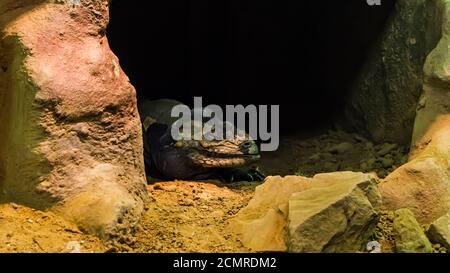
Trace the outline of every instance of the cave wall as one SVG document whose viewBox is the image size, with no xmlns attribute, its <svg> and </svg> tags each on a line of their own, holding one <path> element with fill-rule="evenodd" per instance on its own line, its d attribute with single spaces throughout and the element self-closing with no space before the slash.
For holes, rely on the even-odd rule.
<svg viewBox="0 0 450 273">
<path fill-rule="evenodd" d="M 386 178 L 380 186 L 385 207 L 391 210 L 408 207 L 422 224 L 428 224 L 449 213 L 450 205 L 450 99 L 449 54 L 450 42 L 449 38 L 450 24 L 450 1 L 446 0 L 435 1 L 438 12 L 436 16 L 441 25 L 435 29 L 441 31 L 439 43 L 427 57 L 424 68 L 424 77 L 423 92 L 418 105 L 412 140 L 412 151 L 410 155 L 410 161 Z"/>
<path fill-rule="evenodd" d="M 79 1 L 65 0 L 51 1 L 9 0 L 0 2 L 0 185 L 0 202 L 15 202 L 39 209 L 52 210 L 75 222 L 84 230 L 104 237 L 127 230 L 138 222 L 146 198 L 141 129 L 137 106 L 135 90 L 120 67 L 118 59 L 110 50 L 105 33 L 108 18 L 108 0 L 83 0 Z"/>
<path fill-rule="evenodd" d="M 361 94 L 355 97 L 353 103 L 367 107 L 368 111 L 359 122 L 366 122 L 367 126 L 358 125 L 375 138 L 399 141 L 412 144 L 409 162 L 399 168 L 381 181 L 379 188 L 382 196 L 384 209 L 393 211 L 405 208 L 411 209 L 420 224 L 430 224 L 449 213 L 450 203 L 450 96 L 449 58 L 450 0 L 432 0 L 428 1 L 399 1 L 397 6 L 398 12 L 387 34 L 395 34 L 394 30 L 405 33 L 387 37 L 383 40 L 381 52 L 375 60 L 377 64 L 363 74 L 365 89 L 358 85 Z M 349 113 L 355 114 L 356 107 L 348 109 Z M 419 36 L 408 36 L 414 34 L 422 34 Z M 366 100 L 362 99 L 364 95 L 368 96 Z"/>
<path fill-rule="evenodd" d="M 442 16 L 440 0 L 397 0 L 395 10 L 383 36 L 373 50 L 359 77 L 351 91 L 345 111 L 345 119 L 344 124 L 349 128 L 365 134 L 376 142 L 389 141 L 408 145 L 411 141 L 418 103 L 423 91 L 424 74 L 423 70 L 426 58 L 435 47 L 441 36 Z"/>
<path fill-rule="evenodd" d="M 449 70 L 450 62 L 450 54 L 449 50 L 450 42 L 450 1 L 442 0 L 438 3 L 439 14 L 437 18 L 442 18 L 441 23 L 441 38 L 436 48 L 428 55 L 424 68 L 424 81 L 423 92 L 417 110 L 417 114 L 414 126 L 413 138 L 412 143 L 414 147 L 428 131 L 431 127 L 440 117 L 450 113 L 450 74 Z"/>
</svg>

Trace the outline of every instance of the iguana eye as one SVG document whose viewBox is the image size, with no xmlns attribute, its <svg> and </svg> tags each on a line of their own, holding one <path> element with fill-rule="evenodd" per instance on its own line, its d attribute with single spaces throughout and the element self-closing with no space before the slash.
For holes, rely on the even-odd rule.
<svg viewBox="0 0 450 273">
<path fill-rule="evenodd" d="M 184 147 L 184 143 L 181 141 L 177 141 L 174 145 L 174 147 L 179 148 L 183 148 Z"/>
<path fill-rule="evenodd" d="M 200 146 L 202 146 L 203 148 L 207 148 L 209 146 L 207 141 L 201 141 L 199 142 Z"/>
</svg>

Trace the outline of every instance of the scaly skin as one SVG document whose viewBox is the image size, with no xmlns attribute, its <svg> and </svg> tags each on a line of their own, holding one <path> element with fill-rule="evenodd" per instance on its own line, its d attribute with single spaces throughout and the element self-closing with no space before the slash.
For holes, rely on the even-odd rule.
<svg viewBox="0 0 450 273">
<path fill-rule="evenodd" d="M 254 141 L 244 140 L 233 140 L 211 141 L 204 141 L 206 140 L 198 141 L 193 140 L 189 141 L 179 141 L 174 144 L 177 149 L 182 149 L 189 151 L 188 156 L 194 165 L 205 168 L 228 168 L 245 166 L 249 163 L 256 161 L 260 157 L 256 143 Z"/>
<path fill-rule="evenodd" d="M 149 115 L 148 112 L 144 113 L 143 109 L 150 109 L 154 112 L 170 113 L 170 109 L 166 108 L 179 104 L 179 102 L 165 100 L 161 101 L 145 102 L 146 105 L 140 107 L 141 117 L 145 126 L 144 140 L 146 169 L 151 176 L 167 179 L 201 179 L 216 178 L 227 182 L 240 181 L 244 180 L 249 181 L 261 181 L 266 177 L 256 169 L 243 170 L 239 169 L 256 161 L 260 158 L 259 151 L 256 143 L 247 136 L 241 137 L 237 137 L 232 140 L 188 140 L 174 141 L 170 135 L 171 124 L 167 124 L 170 119 L 164 117 L 154 118 L 157 114 Z M 160 122 L 160 120 L 165 120 L 165 122 Z"/>
</svg>

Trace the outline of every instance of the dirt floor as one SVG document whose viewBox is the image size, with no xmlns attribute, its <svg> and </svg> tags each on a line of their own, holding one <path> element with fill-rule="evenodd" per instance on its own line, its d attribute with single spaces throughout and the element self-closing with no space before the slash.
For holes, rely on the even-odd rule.
<svg viewBox="0 0 450 273">
<path fill-rule="evenodd" d="M 55 252 L 88 252 L 159 252 L 249 252 L 240 242 L 236 234 L 231 233 L 228 227 L 229 221 L 238 211 L 246 205 L 253 195 L 254 189 L 259 183 L 234 183 L 226 186 L 217 182 L 208 183 L 176 181 L 152 184 L 148 186 L 149 194 L 152 200 L 147 206 L 141 222 L 133 236 L 126 237 L 114 242 L 103 243 L 96 237 L 83 234 L 73 225 L 52 213 L 39 211 L 13 204 L 0 205 L 0 253 L 11 252 L 28 252 L 32 253 Z"/>
<path fill-rule="evenodd" d="M 4 204 L 0 206 L 0 253 L 18 252 L 23 253 L 56 253 L 85 252 L 89 253 L 94 252 L 103 252 L 107 249 L 98 237 L 86 235 L 80 232 L 76 226 L 49 212 L 42 212 L 14 204 Z"/>
<path fill-rule="evenodd" d="M 177 181 L 158 183 L 148 186 L 149 194 L 152 200 L 147 206 L 141 222 L 137 228 L 135 234 L 116 241 L 106 243 L 94 236 L 87 235 L 80 232 L 77 227 L 51 212 L 42 212 L 14 204 L 6 204 L 0 205 L 0 253 L 99 253 L 107 252 L 132 253 L 183 253 L 187 252 L 226 253 L 245 253 L 251 251 L 242 245 L 237 235 L 232 233 L 228 227 L 230 221 L 237 212 L 246 205 L 251 198 L 258 183 L 239 183 L 224 185 L 217 182 L 206 183 L 194 182 Z M 390 253 L 395 251 L 395 246 L 392 223 L 394 217 L 392 212 L 382 212 L 373 240 L 381 243 L 383 253 Z M 447 250 L 438 245 L 434 245 L 435 253 L 445 253 Z"/>
<path fill-rule="evenodd" d="M 134 234 L 114 242 L 103 243 L 95 237 L 83 234 L 73 225 L 50 212 L 42 212 L 12 204 L 0 205 L 0 252 L 211 252 L 248 252 L 249 250 L 242 246 L 237 235 L 232 233 L 228 227 L 230 220 L 239 210 L 247 205 L 254 193 L 254 189 L 260 183 L 237 183 L 224 185 L 218 182 L 196 182 L 177 181 L 155 183 L 147 187 L 152 201 L 147 206 L 141 222 Z M 328 132 L 306 137 L 294 136 L 284 139 L 278 151 L 272 154 L 264 154 L 259 166 L 262 171 L 268 175 L 297 175 L 311 176 L 317 173 L 347 170 L 356 171 L 375 172 L 382 178 L 406 161 L 406 149 L 393 144 L 374 145 L 362 137 L 340 131 L 328 131 Z M 391 234 L 384 232 L 387 228 L 380 232 L 380 240 L 384 241 L 385 251 L 392 251 Z M 384 223 L 388 222 L 388 216 L 383 214 Z"/>
<path fill-rule="evenodd" d="M 337 130 L 330 130 L 326 132 L 319 132 L 308 136 L 302 135 L 295 135 L 289 136 L 283 139 L 278 150 L 273 153 L 263 154 L 260 164 L 261 170 L 267 175 L 291 175 L 295 174 L 309 177 L 319 173 L 342 171 L 367 172 L 374 172 L 381 178 L 385 177 L 400 166 L 407 162 L 408 156 L 408 149 L 391 143 L 374 144 L 361 136 Z"/>
<path fill-rule="evenodd" d="M 230 219 L 241 209 L 246 206 L 253 195 L 254 189 L 257 184 L 247 183 L 238 183 L 225 186 L 219 183 L 205 183 L 180 181 L 159 183 L 149 186 L 149 194 L 154 201 L 149 204 L 136 234 L 131 238 L 132 244 L 126 243 L 126 247 L 132 246 L 130 251 L 137 252 L 247 252 L 250 251 L 243 247 L 236 234 L 232 233 L 228 227 Z"/>
</svg>

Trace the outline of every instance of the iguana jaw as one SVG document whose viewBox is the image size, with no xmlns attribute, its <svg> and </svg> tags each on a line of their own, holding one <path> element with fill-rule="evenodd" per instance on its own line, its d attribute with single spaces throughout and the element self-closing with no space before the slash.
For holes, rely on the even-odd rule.
<svg viewBox="0 0 450 273">
<path fill-rule="evenodd" d="M 190 155 L 193 164 L 200 167 L 207 168 L 225 168 L 240 167 L 251 163 L 259 159 L 261 155 L 224 155 L 223 157 L 217 156 L 212 156 L 198 153 L 194 155 Z"/>
<path fill-rule="evenodd" d="M 174 144 L 174 147 L 178 149 L 191 160 L 191 163 L 195 166 L 206 168 L 228 168 L 244 166 L 253 162 L 260 158 L 258 146 L 254 141 L 246 139 L 239 140 L 238 138 L 234 140 L 223 140 L 219 141 L 217 140 L 207 141 L 203 140 L 199 141 L 192 140 L 186 141 L 180 141 Z"/>
</svg>

